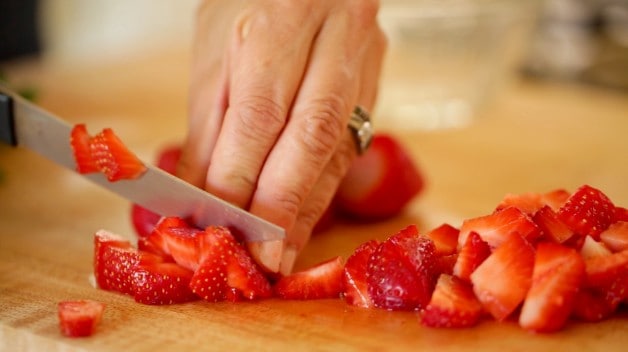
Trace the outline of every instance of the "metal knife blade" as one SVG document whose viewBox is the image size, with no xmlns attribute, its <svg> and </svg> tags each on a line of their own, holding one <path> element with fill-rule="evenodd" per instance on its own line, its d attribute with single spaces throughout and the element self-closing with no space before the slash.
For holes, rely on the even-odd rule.
<svg viewBox="0 0 628 352">
<path fill-rule="evenodd" d="M 135 203 L 164 216 L 177 216 L 189 218 L 198 226 L 202 228 L 211 225 L 226 226 L 236 230 L 247 242 L 274 241 L 283 239 L 286 233 L 282 228 L 254 215 L 157 168 L 146 163 L 147 171 L 138 179 L 110 182 L 101 174 L 92 174 L 82 175 L 97 184 Z M 76 165 L 70 143 L 71 125 L 59 118 L 20 97 L 6 88 L 0 85 L 0 141 L 15 146 L 25 147 L 58 164 L 76 172 Z"/>
</svg>

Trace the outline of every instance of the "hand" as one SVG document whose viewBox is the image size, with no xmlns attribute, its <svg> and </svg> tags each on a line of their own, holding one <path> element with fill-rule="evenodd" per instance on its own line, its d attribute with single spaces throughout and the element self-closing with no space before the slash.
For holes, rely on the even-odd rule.
<svg viewBox="0 0 628 352">
<path fill-rule="evenodd" d="M 272 271 L 290 272 L 297 256 L 309 239 L 312 229 L 329 204 L 339 184 L 357 153 L 356 145 L 347 127 L 350 114 L 357 104 L 372 111 L 376 96 L 379 75 L 386 44 L 385 38 L 376 21 L 379 4 L 374 0 L 309 0 L 293 1 L 271 0 L 229 1 L 207 0 L 202 2 L 198 12 L 193 63 L 191 75 L 189 132 L 184 145 L 177 175 L 182 178 L 285 229 L 288 236 L 277 252 L 269 245 L 258 249 L 258 261 Z"/>
</svg>

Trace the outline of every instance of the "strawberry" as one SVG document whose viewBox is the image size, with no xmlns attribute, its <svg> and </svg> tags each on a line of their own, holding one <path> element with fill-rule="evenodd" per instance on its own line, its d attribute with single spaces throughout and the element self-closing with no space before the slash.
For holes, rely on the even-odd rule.
<svg viewBox="0 0 628 352">
<path fill-rule="evenodd" d="M 435 246 L 429 238 L 419 235 L 416 226 L 410 225 L 390 237 L 379 245 L 369 259 L 367 267 L 367 281 L 368 293 L 376 307 L 392 310 L 416 310 L 425 307 L 428 303 L 435 285 L 437 275 L 435 267 L 436 263 Z"/>
<path fill-rule="evenodd" d="M 171 256 L 177 264 L 190 270 L 194 270 L 199 266 L 201 254 L 200 250 L 201 238 L 206 232 L 191 226 L 183 219 L 176 217 L 167 217 L 159 221 L 153 232 L 149 237 L 149 241 L 153 240 L 155 245 L 159 245 L 162 251 Z M 162 241 L 155 241 L 155 238 L 160 238 Z"/>
<path fill-rule="evenodd" d="M 174 263 L 149 261 L 147 262 L 142 261 L 133 272 L 132 278 L 134 299 L 140 303 L 154 305 L 162 305 L 180 303 L 191 301 L 199 298 L 189 289 L 189 285 L 193 272 Z"/>
<path fill-rule="evenodd" d="M 108 180 L 112 182 L 124 179 L 131 179 L 139 177 L 146 171 L 146 167 L 139 158 L 129 150 L 110 128 L 106 128 L 90 139 L 90 148 L 91 156 L 99 170 L 104 173 Z"/>
<path fill-rule="evenodd" d="M 205 229 L 204 233 L 200 238 L 200 263 L 191 279 L 190 287 L 195 294 L 209 301 L 218 301 L 225 300 L 236 301 L 242 299 L 252 300 L 260 298 L 269 298 L 272 294 L 270 284 L 257 265 L 253 261 L 241 244 L 237 242 L 229 230 L 224 227 L 210 227 Z"/>
<path fill-rule="evenodd" d="M 619 221 L 612 224 L 604 231 L 600 234 L 600 238 L 603 243 L 611 250 L 615 252 L 623 251 L 628 249 L 628 221 Z"/>
<path fill-rule="evenodd" d="M 139 263 L 140 259 L 140 254 L 137 249 L 133 247 L 129 241 L 120 236 L 104 230 L 101 230 L 95 233 L 94 242 L 94 272 L 97 285 L 101 289 L 120 292 L 126 294 L 133 294 L 132 274 L 135 268 Z"/>
<path fill-rule="evenodd" d="M 615 311 L 617 307 L 617 303 L 615 302 L 604 292 L 590 288 L 582 287 L 576 294 L 574 305 L 571 315 L 574 318 L 589 322 L 597 322 L 609 318 Z"/>
<path fill-rule="evenodd" d="M 364 308 L 371 308 L 373 303 L 368 293 L 367 282 L 367 267 L 369 259 L 379 244 L 377 240 L 370 240 L 360 245 L 347 260 L 343 272 L 343 297 L 347 303 Z"/>
<path fill-rule="evenodd" d="M 616 206 L 615 209 L 614 213 L 614 217 L 615 221 L 621 221 L 628 222 L 628 208 L 623 207 L 619 206 Z"/>
<path fill-rule="evenodd" d="M 440 327 L 455 328 L 470 327 L 476 325 L 482 314 L 482 306 L 475 296 L 470 284 L 454 276 L 443 274 L 439 276 L 434 292 L 428 304 L 420 315 L 421 323 L 426 326 L 433 327 Z"/>
<path fill-rule="evenodd" d="M 455 254 L 437 256 L 435 266 L 435 273 L 453 275 L 454 271 L 455 264 L 457 261 L 459 256 L 458 253 L 453 253 Z"/>
<path fill-rule="evenodd" d="M 178 145 L 170 145 L 160 150 L 157 156 L 156 166 L 169 173 L 174 175 L 176 173 L 177 165 L 180 159 L 182 151 L 181 147 Z"/>
<path fill-rule="evenodd" d="M 586 278 L 585 283 L 586 287 L 599 291 L 605 295 L 605 299 L 609 301 L 612 305 L 617 306 L 620 302 L 628 300 L 628 250 L 614 253 L 604 256 L 598 256 L 589 258 L 585 260 L 586 270 Z"/>
<path fill-rule="evenodd" d="M 95 331 L 102 318 L 105 307 L 104 303 L 92 300 L 75 300 L 71 301 L 63 301 L 58 303 L 58 316 L 61 332 L 64 336 L 71 337 L 84 337 L 91 336 Z"/>
<path fill-rule="evenodd" d="M 580 254 L 582 258 L 586 260 L 590 258 L 607 256 L 611 254 L 611 252 L 604 243 L 596 241 L 590 236 L 586 236 L 583 245 L 580 249 Z"/>
<path fill-rule="evenodd" d="M 466 241 L 468 235 L 472 232 L 476 232 L 493 249 L 508 239 L 511 234 L 517 233 L 530 242 L 534 241 L 540 234 L 540 230 L 528 215 L 517 208 L 512 206 L 497 211 L 489 215 L 468 219 L 462 223 L 458 240 L 458 247 L 461 248 Z"/>
<path fill-rule="evenodd" d="M 433 241 L 436 248 L 436 255 L 451 255 L 456 253 L 458 241 L 459 229 L 456 228 L 446 223 L 445 223 L 429 231 L 426 235 L 429 238 Z"/>
<path fill-rule="evenodd" d="M 557 243 L 563 243 L 565 242 L 574 236 L 574 232 L 564 223 L 559 219 L 557 214 L 550 206 L 544 206 L 535 213 L 532 218 L 539 228 L 543 237 Z"/>
<path fill-rule="evenodd" d="M 572 311 L 576 295 L 584 278 L 585 272 L 584 261 L 576 250 L 551 242 L 545 242 L 538 245 L 535 259 L 531 286 L 526 296 L 519 318 L 519 325 L 525 329 L 540 332 L 550 332 L 560 330 L 565 324 Z"/>
<path fill-rule="evenodd" d="M 134 203 L 131 207 L 131 219 L 133 227 L 138 237 L 143 238 L 148 237 L 153 230 L 161 218 L 160 215 Z"/>
<path fill-rule="evenodd" d="M 78 124 L 72 127 L 70 138 L 70 144 L 73 151 L 74 159 L 76 162 L 76 171 L 82 174 L 98 172 L 99 170 L 91 155 L 90 144 L 91 137 L 88 132 L 85 124 Z"/>
<path fill-rule="evenodd" d="M 578 234 L 582 236 L 590 235 L 598 241 L 600 233 L 608 228 L 615 218 L 615 206 L 611 201 L 603 192 L 588 185 L 584 185 L 574 192 L 563 206 L 558 210 L 558 218 Z"/>
<path fill-rule="evenodd" d="M 318 264 L 308 269 L 285 276 L 281 277 L 274 285 L 274 291 L 277 297 L 284 299 L 301 300 L 315 299 L 336 298 L 342 293 L 343 267 L 342 259 L 338 256 Z"/>
<path fill-rule="evenodd" d="M 453 268 L 453 274 L 459 278 L 469 282 L 470 276 L 477 268 L 491 253 L 489 245 L 481 239 L 479 235 L 475 232 L 471 232 L 467 238 L 465 243 L 458 254 L 457 259 Z"/>
<path fill-rule="evenodd" d="M 374 138 L 372 144 L 365 154 L 355 159 L 338 189 L 335 197 L 335 201 L 338 211 L 347 215 L 361 219 L 378 219 L 387 218 L 397 214 L 416 196 L 423 190 L 424 182 L 422 175 L 411 156 L 400 143 L 390 135 L 378 134 Z"/>
<path fill-rule="evenodd" d="M 546 193 L 533 193 L 511 194 L 507 194 L 498 205 L 496 208 L 497 211 L 510 206 L 514 206 L 529 215 L 532 215 L 544 206 L 548 206 L 556 212 L 568 198 L 570 196 L 569 192 L 564 189 L 557 189 Z"/>
<path fill-rule="evenodd" d="M 498 247 L 492 253 L 470 276 L 474 291 L 484 308 L 498 321 L 503 321 L 516 309 L 523 300 L 531 284 L 534 262 L 534 249 L 519 233 L 513 233 Z"/>
</svg>

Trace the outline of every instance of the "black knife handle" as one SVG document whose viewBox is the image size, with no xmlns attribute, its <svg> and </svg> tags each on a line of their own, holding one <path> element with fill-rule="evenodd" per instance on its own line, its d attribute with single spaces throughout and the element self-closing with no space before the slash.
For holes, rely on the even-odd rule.
<svg viewBox="0 0 628 352">
<path fill-rule="evenodd" d="M 17 146 L 17 141 L 15 132 L 15 128 L 13 112 L 13 101 L 12 97 L 6 94 L 0 92 L 0 141 L 13 146 Z"/>
</svg>

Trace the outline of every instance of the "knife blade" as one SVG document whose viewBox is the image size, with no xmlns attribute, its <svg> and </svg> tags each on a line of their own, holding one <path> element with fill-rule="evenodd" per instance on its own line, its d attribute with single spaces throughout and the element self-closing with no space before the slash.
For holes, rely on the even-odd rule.
<svg viewBox="0 0 628 352">
<path fill-rule="evenodd" d="M 235 230 L 247 242 L 279 241 L 285 237 L 284 229 L 231 204 L 176 177 L 145 162 L 147 170 L 142 176 L 136 179 L 110 182 L 101 174 L 86 174 L 82 175 L 94 183 L 111 191 L 130 201 L 146 208 L 163 216 L 178 216 L 192 219 L 196 226 L 203 228 L 210 225 L 225 226 Z M 71 124 L 25 100 L 0 84 L 0 141 L 13 146 L 27 148 L 56 163 L 76 172 L 76 165 L 70 143 Z"/>
</svg>

